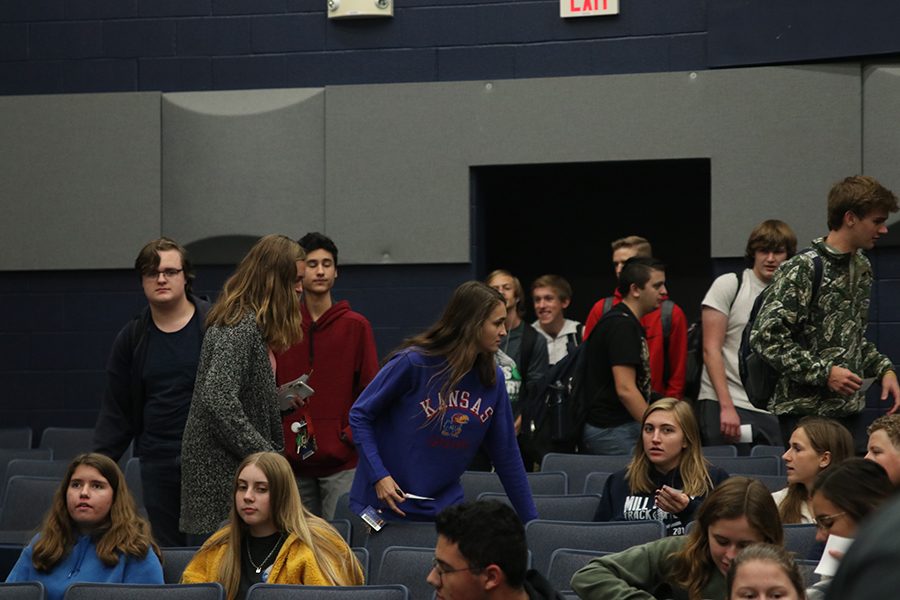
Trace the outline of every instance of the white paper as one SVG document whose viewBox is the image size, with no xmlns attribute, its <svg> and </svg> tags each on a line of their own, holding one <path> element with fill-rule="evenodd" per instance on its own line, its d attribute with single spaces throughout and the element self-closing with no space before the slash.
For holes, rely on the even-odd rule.
<svg viewBox="0 0 900 600">
<path fill-rule="evenodd" d="M 840 561 L 831 556 L 830 551 L 835 550 L 845 554 L 853 541 L 854 539 L 830 534 L 827 540 L 825 548 L 821 559 L 814 572 L 820 575 L 829 577 L 834 575 L 837 570 Z"/>
<path fill-rule="evenodd" d="M 404 495 L 406 499 L 424 500 L 428 500 L 432 501 L 435 499 L 431 497 L 427 497 L 409 493 L 405 493 Z"/>
<path fill-rule="evenodd" d="M 862 380 L 861 386 L 859 391 L 864 394 L 875 381 L 876 377 L 869 377 Z"/>
<path fill-rule="evenodd" d="M 751 424 L 742 424 L 740 427 L 740 434 L 739 443 L 752 443 L 753 439 L 752 428 Z"/>
</svg>

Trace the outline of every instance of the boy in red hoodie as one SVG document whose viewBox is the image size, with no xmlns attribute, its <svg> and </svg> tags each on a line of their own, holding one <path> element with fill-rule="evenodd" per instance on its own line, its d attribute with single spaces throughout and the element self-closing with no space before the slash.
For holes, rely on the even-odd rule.
<svg viewBox="0 0 900 600">
<path fill-rule="evenodd" d="M 310 375 L 306 383 L 315 391 L 305 406 L 284 416 L 285 454 L 292 465 L 304 505 L 314 513 L 327 519 L 333 518 L 337 499 L 351 488 L 357 462 L 357 455 L 348 421 L 349 410 L 362 390 L 366 387 L 378 371 L 378 359 L 371 325 L 365 317 L 351 310 L 347 300 L 334 302 L 331 292 L 337 277 L 337 247 L 331 239 L 319 232 L 310 232 L 297 241 L 307 254 L 301 309 L 303 317 L 303 340 L 278 356 L 276 378 L 279 385 L 292 381 L 304 374 Z"/>
</svg>

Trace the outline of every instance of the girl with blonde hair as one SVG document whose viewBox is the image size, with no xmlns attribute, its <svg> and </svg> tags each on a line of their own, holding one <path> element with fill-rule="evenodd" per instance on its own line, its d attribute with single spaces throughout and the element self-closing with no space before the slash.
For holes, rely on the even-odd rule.
<svg viewBox="0 0 900 600">
<path fill-rule="evenodd" d="M 181 530 L 194 536 L 192 540 L 199 544 L 227 517 L 231 478 L 240 461 L 251 452 L 282 451 L 284 442 L 274 371 L 274 353 L 285 350 L 303 337 L 298 295 L 301 291 L 305 255 L 298 243 L 282 235 L 267 235 L 254 245 L 225 284 L 220 296 L 207 315 L 207 328 L 199 361 L 193 396 L 183 438 Z"/>
<path fill-rule="evenodd" d="M 360 458 L 350 494 L 350 509 L 359 515 L 369 505 L 387 518 L 432 521 L 443 508 L 464 500 L 460 478 L 483 443 L 513 505 L 524 522 L 536 518 L 536 511 L 525 475 L 523 462 L 517 445 L 510 402 L 494 357 L 505 334 L 506 305 L 501 294 L 481 282 L 472 281 L 461 284 L 454 292 L 441 318 L 425 332 L 407 339 L 391 357 L 350 410 L 350 422 Z"/>
<path fill-rule="evenodd" d="M 787 472 L 788 487 L 773 493 L 782 521 L 787 524 L 814 522 L 810 493 L 817 476 L 827 469 L 846 460 L 854 455 L 854 446 L 851 434 L 844 426 L 832 419 L 808 415 L 800 420 L 791 435 L 789 447 L 782 456 Z"/>
<path fill-rule="evenodd" d="M 152 538 L 149 523 L 138 514 L 135 502 L 127 487 L 123 473 L 112 459 L 100 454 L 92 453 L 75 456 L 56 492 L 50 509 L 39 532 L 23 552 L 7 578 L 7 582 L 38 581 L 44 585 L 48 600 L 61 600 L 69 585 L 76 582 L 125 583 L 164 583 L 159 550 Z"/>
<path fill-rule="evenodd" d="M 668 536 L 682 534 L 699 506 L 713 488 L 729 476 L 724 470 L 708 463 L 702 454 L 698 426 L 690 405 L 673 398 L 663 398 L 653 403 L 645 410 L 641 425 L 641 439 L 635 447 L 634 456 L 627 467 L 611 475 L 606 482 L 596 520 L 600 521 L 621 520 L 658 520 L 664 522 Z"/>
<path fill-rule="evenodd" d="M 758 480 L 736 476 L 728 479 L 712 491 L 697 512 L 696 524 L 687 535 L 668 537 L 633 547 L 625 551 L 594 559 L 574 575 L 571 582 L 572 588 L 582 600 L 602 600 L 671 598 L 675 600 L 717 599 L 726 597 L 725 575 L 738 552 L 750 544 L 761 542 L 783 545 L 783 531 L 776 507 L 767 488 Z"/>
<path fill-rule="evenodd" d="M 219 582 L 225 587 L 227 600 L 242 600 L 252 584 L 263 582 L 282 584 L 360 586 L 363 582 L 362 568 L 346 543 L 330 524 L 309 512 L 302 504 L 291 467 L 282 455 L 270 451 L 250 455 L 240 464 L 234 477 L 233 498 L 228 524 L 210 537 L 188 565 L 182 577 L 182 583 Z"/>
</svg>

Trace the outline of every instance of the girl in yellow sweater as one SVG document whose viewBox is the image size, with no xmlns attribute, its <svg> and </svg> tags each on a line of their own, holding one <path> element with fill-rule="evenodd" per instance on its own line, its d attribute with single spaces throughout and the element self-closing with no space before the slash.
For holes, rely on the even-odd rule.
<svg viewBox="0 0 900 600">
<path fill-rule="evenodd" d="M 290 464 L 282 455 L 270 451 L 248 455 L 238 468 L 234 484 L 234 500 L 228 524 L 210 537 L 188 565 L 182 577 L 182 583 L 219 582 L 225 589 L 228 600 L 243 600 L 251 585 L 262 582 L 283 584 L 330 585 L 359 585 L 363 583 L 362 569 L 355 556 L 341 536 L 324 520 L 311 514 L 302 505 Z"/>
</svg>

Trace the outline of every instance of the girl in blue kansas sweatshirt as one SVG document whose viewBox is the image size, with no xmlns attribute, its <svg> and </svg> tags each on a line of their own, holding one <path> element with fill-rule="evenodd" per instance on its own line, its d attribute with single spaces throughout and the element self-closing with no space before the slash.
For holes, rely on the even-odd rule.
<svg viewBox="0 0 900 600">
<path fill-rule="evenodd" d="M 387 518 L 431 521 L 443 508 L 464 500 L 460 478 L 483 443 L 515 509 L 525 523 L 537 517 L 516 439 L 511 409 L 502 375 L 493 358 L 505 334 L 506 307 L 501 295 L 481 282 L 465 282 L 455 290 L 440 320 L 423 333 L 406 340 L 357 400 L 350 412 L 350 422 L 360 458 L 350 495 L 350 508 L 357 514 L 370 505 Z"/>
</svg>

